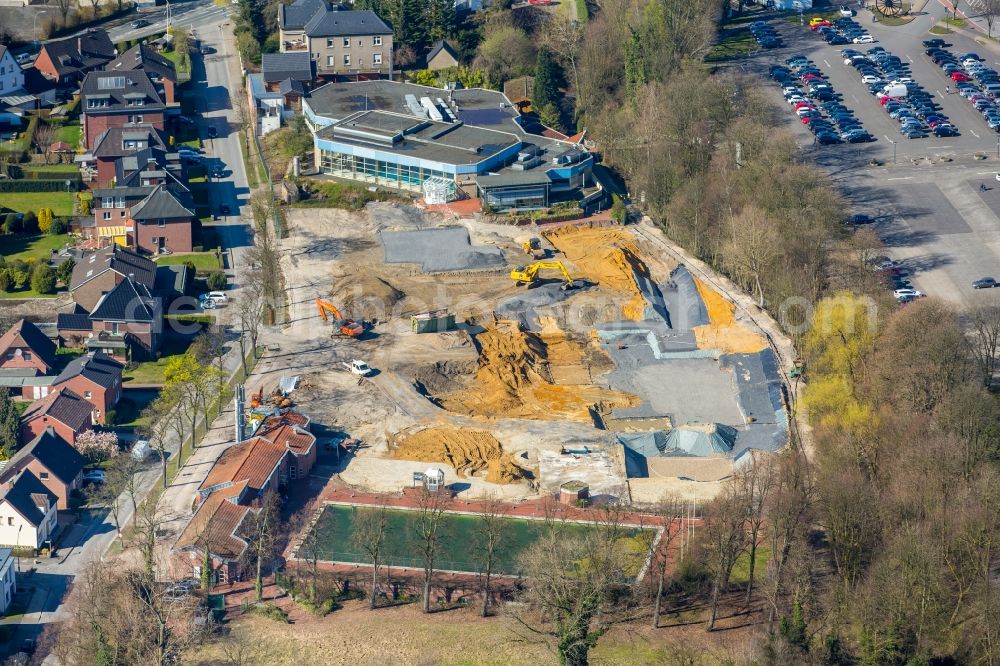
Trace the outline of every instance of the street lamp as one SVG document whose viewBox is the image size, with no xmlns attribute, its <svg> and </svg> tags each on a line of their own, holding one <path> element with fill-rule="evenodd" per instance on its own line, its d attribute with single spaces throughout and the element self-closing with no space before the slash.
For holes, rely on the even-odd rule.
<svg viewBox="0 0 1000 666">
<path fill-rule="evenodd" d="M 46 11 L 42 10 L 37 12 L 36 11 L 33 21 L 33 29 L 32 33 L 35 40 L 36 46 L 39 41 L 37 30 L 37 20 L 40 15 L 49 13 Z"/>
<path fill-rule="evenodd" d="M 896 164 L 897 150 L 897 141 L 888 138 L 889 142 L 893 145 L 893 162 L 894 166 Z"/>
<path fill-rule="evenodd" d="M 166 4 L 167 16 L 167 27 L 169 28 L 171 25 L 171 9 L 169 0 L 165 0 Z"/>
</svg>

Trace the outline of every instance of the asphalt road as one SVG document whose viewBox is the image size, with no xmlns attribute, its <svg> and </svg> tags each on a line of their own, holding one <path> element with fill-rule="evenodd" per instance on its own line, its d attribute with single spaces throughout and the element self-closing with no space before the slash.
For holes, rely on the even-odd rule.
<svg viewBox="0 0 1000 666">
<path fill-rule="evenodd" d="M 992 176 L 1000 170 L 999 135 L 987 127 L 983 118 L 965 99 L 944 90 L 953 83 L 925 56 L 921 41 L 935 36 L 927 32 L 946 12 L 938 0 L 929 0 L 923 13 L 907 25 L 892 27 L 871 23 L 871 11 L 861 11 L 855 20 L 870 31 L 878 44 L 910 64 L 913 78 L 936 97 L 944 112 L 962 133 L 958 137 L 906 139 L 861 81 L 856 71 L 842 62 L 841 49 L 854 48 L 863 51 L 874 45 L 830 46 L 807 28 L 778 19 L 771 22 L 782 34 L 787 46 L 779 50 L 759 51 L 741 66 L 766 76 L 768 67 L 795 54 L 807 55 L 825 73 L 844 103 L 878 140 L 874 143 L 814 147 L 812 134 L 800 123 L 773 84 L 765 87 L 779 107 L 777 124 L 790 130 L 811 159 L 828 171 L 850 206 L 850 211 L 872 214 L 889 255 L 900 260 L 912 271 L 914 286 L 924 292 L 965 306 L 1000 298 L 1000 290 L 972 290 L 971 282 L 986 275 L 1000 279 L 1000 185 Z M 1000 68 L 1000 50 L 975 42 L 962 34 L 944 35 L 954 53 L 977 51 L 993 68 Z M 987 187 L 986 193 L 979 190 L 980 183 Z M 868 165 L 874 158 L 880 166 Z"/>
<path fill-rule="evenodd" d="M 170 6 L 170 25 L 190 29 L 198 29 L 223 22 L 229 10 L 229 6 L 218 6 L 211 0 L 197 0 L 189 2 L 172 2 Z M 126 20 L 107 30 L 113 44 L 128 39 L 135 39 L 163 33 L 167 27 L 167 11 L 165 7 L 149 11 L 141 11 L 132 15 Z M 150 24 L 138 29 L 131 29 L 131 22 L 141 18 Z"/>
</svg>

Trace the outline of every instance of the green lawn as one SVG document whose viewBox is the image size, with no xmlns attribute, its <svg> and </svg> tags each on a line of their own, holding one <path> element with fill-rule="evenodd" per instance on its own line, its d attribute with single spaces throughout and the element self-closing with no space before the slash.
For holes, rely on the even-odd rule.
<svg viewBox="0 0 1000 666">
<path fill-rule="evenodd" d="M 441 555 L 435 566 L 441 570 L 476 572 L 480 570 L 477 547 L 479 519 L 475 516 L 452 513 L 444 513 Z M 323 510 L 317 524 L 320 546 L 320 559 L 328 561 L 363 563 L 367 561 L 361 550 L 352 542 L 351 535 L 358 508 L 353 506 L 329 505 Z M 385 566 L 421 567 L 414 529 L 417 511 L 389 510 L 387 520 L 386 540 L 383 555 Z M 509 519 L 503 545 L 497 555 L 496 573 L 517 574 L 521 572 L 520 554 L 543 535 L 548 526 L 541 520 Z M 634 567 L 636 575 L 644 561 L 645 550 L 635 540 L 640 528 L 624 528 L 623 532 L 627 547 L 636 546 Z M 592 524 L 576 523 L 556 523 L 555 528 L 567 535 L 582 534 L 595 528 Z"/>
<path fill-rule="evenodd" d="M 56 130 L 55 142 L 61 141 L 66 143 L 75 148 L 80 142 L 82 133 L 82 129 L 79 123 L 63 125 Z"/>
<path fill-rule="evenodd" d="M 74 178 L 79 177 L 80 171 L 79 167 L 72 164 L 63 164 L 34 165 L 24 167 L 29 171 L 34 172 L 57 173 L 64 173 L 69 175 Z"/>
<path fill-rule="evenodd" d="M 139 363 L 135 367 L 125 369 L 123 373 L 123 382 L 127 383 L 138 384 L 161 385 L 165 383 L 164 373 L 167 364 L 171 357 L 183 354 L 188 346 L 176 340 L 170 339 L 161 347 L 161 356 L 158 360 Z"/>
<path fill-rule="evenodd" d="M 32 258 L 41 259 L 48 259 L 52 251 L 60 249 L 70 241 L 69 234 L 31 236 L 19 234 L 3 235 L 1 244 L 2 254 L 6 259 L 16 259 L 27 260 Z"/>
<path fill-rule="evenodd" d="M 183 69 L 179 64 L 179 52 L 175 49 L 168 51 L 161 51 L 160 55 L 173 63 L 179 74 L 181 73 L 190 74 L 190 65 L 191 61 L 190 56 L 190 48 L 189 51 L 189 55 L 187 67 Z"/>
<path fill-rule="evenodd" d="M 743 552 L 737 560 L 730 577 L 730 584 L 746 584 L 749 580 L 749 564 L 750 560 L 748 552 Z M 759 583 L 762 579 L 766 570 L 767 564 L 770 557 L 770 548 L 766 547 L 758 547 L 756 551 L 755 564 L 755 582 Z"/>
<path fill-rule="evenodd" d="M 55 298 L 59 292 L 65 291 L 65 288 L 61 287 L 57 289 L 57 294 L 41 294 L 29 288 L 17 291 L 7 292 L 0 291 L 0 300 L 11 299 L 15 300 L 20 299 L 45 298 Z"/>
<path fill-rule="evenodd" d="M 72 192 L 17 192 L 15 193 L 0 193 L 0 208 L 8 208 L 17 212 L 26 212 L 31 211 L 35 212 L 44 207 L 50 207 L 56 216 L 66 217 L 73 214 L 76 194 Z"/>
<path fill-rule="evenodd" d="M 197 270 L 217 270 L 222 268 L 219 261 L 214 252 L 204 252 L 201 253 L 177 254 L 162 256 L 157 259 L 157 263 L 161 265 L 179 265 L 191 261 Z"/>
<path fill-rule="evenodd" d="M 757 41 L 747 28 L 737 28 L 735 29 L 723 29 L 721 41 L 713 46 L 705 57 L 705 63 L 720 62 L 748 54 L 758 48 Z"/>
</svg>

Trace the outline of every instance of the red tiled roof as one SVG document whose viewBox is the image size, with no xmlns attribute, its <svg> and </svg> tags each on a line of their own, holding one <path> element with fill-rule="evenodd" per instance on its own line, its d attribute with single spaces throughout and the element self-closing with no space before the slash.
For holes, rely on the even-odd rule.
<svg viewBox="0 0 1000 666">
<path fill-rule="evenodd" d="M 301 455 L 307 454 L 317 439 L 310 433 L 294 426 L 286 425 L 282 425 L 277 428 L 258 435 L 286 448 L 296 454 Z"/>
<path fill-rule="evenodd" d="M 48 416 L 66 425 L 78 434 L 91 425 L 91 417 L 93 406 L 67 387 L 52 392 L 46 397 L 31 404 L 21 417 L 22 424 L 43 416 Z"/>
<path fill-rule="evenodd" d="M 261 489 L 278 466 L 286 451 L 284 447 L 259 437 L 255 437 L 245 442 L 231 447 L 224 452 L 213 466 L 204 482 L 200 485 L 200 490 L 227 483 L 246 482 L 251 488 Z"/>
<path fill-rule="evenodd" d="M 17 322 L 0 337 L 0 354 L 4 354 L 12 348 L 26 348 L 33 352 L 49 366 L 55 365 L 56 348 L 54 343 L 40 331 L 35 324 L 24 319 Z"/>
<path fill-rule="evenodd" d="M 264 432 L 273 429 L 282 425 L 295 425 L 305 429 L 309 428 L 310 421 L 309 417 L 295 411 L 289 410 L 283 413 L 277 414 L 273 414 L 265 418 L 261 424 L 258 432 Z"/>
<path fill-rule="evenodd" d="M 236 534 L 251 507 L 235 504 L 228 499 L 234 494 L 224 491 L 220 491 L 213 494 L 202 504 L 177 541 L 176 548 L 202 549 L 207 546 L 211 554 L 215 557 L 232 561 L 238 559 L 247 547 L 247 543 Z"/>
</svg>

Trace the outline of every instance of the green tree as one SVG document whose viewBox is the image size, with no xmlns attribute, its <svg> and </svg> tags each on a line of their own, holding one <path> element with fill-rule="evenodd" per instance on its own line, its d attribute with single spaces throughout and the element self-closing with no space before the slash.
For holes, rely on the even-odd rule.
<svg viewBox="0 0 1000 666">
<path fill-rule="evenodd" d="M 68 258 L 59 265 L 56 270 L 57 276 L 60 282 L 61 282 L 68 288 L 70 284 L 73 271 L 75 267 L 75 262 L 72 258 Z"/>
<path fill-rule="evenodd" d="M 237 48 L 245 61 L 255 64 L 260 64 L 261 60 L 261 48 L 260 43 L 251 32 L 245 31 L 238 33 L 236 37 Z"/>
<path fill-rule="evenodd" d="M 562 73 L 557 63 L 548 48 L 542 47 L 538 52 L 536 60 L 532 104 L 537 111 L 549 104 L 558 109 L 561 96 L 559 89 L 562 82 Z"/>
<path fill-rule="evenodd" d="M 557 108 L 552 103 L 548 103 L 537 110 L 539 121 L 546 126 L 558 130 L 562 129 L 561 117 Z"/>
<path fill-rule="evenodd" d="M 11 291 L 13 284 L 13 279 L 11 271 L 6 268 L 0 269 L 0 291 L 7 292 Z"/>
<path fill-rule="evenodd" d="M 56 271 L 44 263 L 39 263 L 35 268 L 31 277 L 31 288 L 36 292 L 42 294 L 51 294 L 55 292 L 57 280 Z"/>
<path fill-rule="evenodd" d="M 437 87 L 438 83 L 436 74 L 433 70 L 425 69 L 414 72 L 413 82 L 418 85 L 433 87 Z"/>
<path fill-rule="evenodd" d="M 0 386 L 0 458 L 7 460 L 18 449 L 20 420 L 13 401 L 10 396 L 7 388 Z"/>
<path fill-rule="evenodd" d="M 227 284 L 227 278 L 224 272 L 220 270 L 216 270 L 209 273 L 206 278 L 206 284 L 210 290 L 224 290 Z"/>
<path fill-rule="evenodd" d="M 29 234 L 39 233 L 39 232 L 37 215 L 31 211 L 27 211 L 24 215 L 21 226 L 21 232 Z"/>
<path fill-rule="evenodd" d="M 634 106 L 638 104 L 641 89 L 648 81 L 645 59 L 641 40 L 637 30 L 631 29 L 625 43 L 624 54 L 624 75 L 627 100 Z"/>
<path fill-rule="evenodd" d="M 428 0 L 426 7 L 427 38 L 432 42 L 444 39 L 453 35 L 455 31 L 456 21 L 455 5 L 453 0 Z"/>
</svg>

